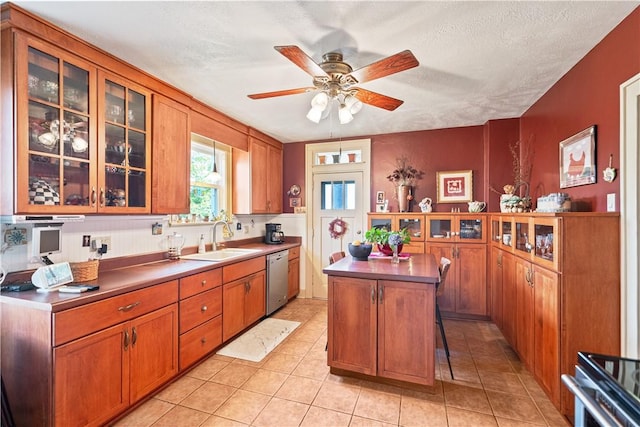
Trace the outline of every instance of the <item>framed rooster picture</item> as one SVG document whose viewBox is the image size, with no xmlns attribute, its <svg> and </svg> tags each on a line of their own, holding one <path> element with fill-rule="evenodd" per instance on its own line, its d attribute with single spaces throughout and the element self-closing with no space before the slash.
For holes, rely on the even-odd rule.
<svg viewBox="0 0 640 427">
<path fill-rule="evenodd" d="M 560 188 L 565 188 L 596 183 L 596 177 L 595 153 L 596 139 L 596 126 L 594 125 L 560 142 L 560 157 L 559 161 L 560 169 Z"/>
</svg>

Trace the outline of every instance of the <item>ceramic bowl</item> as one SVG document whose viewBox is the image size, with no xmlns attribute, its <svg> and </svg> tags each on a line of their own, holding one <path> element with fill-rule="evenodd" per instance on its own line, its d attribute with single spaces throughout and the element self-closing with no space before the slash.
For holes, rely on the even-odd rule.
<svg viewBox="0 0 640 427">
<path fill-rule="evenodd" d="M 372 245 L 363 243 L 357 246 L 355 246 L 350 243 L 348 245 L 348 250 L 350 254 L 355 260 L 362 261 L 367 261 L 369 256 L 372 251 Z"/>
</svg>

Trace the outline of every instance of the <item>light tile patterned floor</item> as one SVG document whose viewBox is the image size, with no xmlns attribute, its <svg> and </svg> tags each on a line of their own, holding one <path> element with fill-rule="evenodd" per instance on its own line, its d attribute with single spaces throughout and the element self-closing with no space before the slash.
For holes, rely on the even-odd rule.
<svg viewBox="0 0 640 427">
<path fill-rule="evenodd" d="M 327 366 L 325 349 L 327 317 L 326 301 L 299 299 L 293 301 L 273 316 L 303 322 L 292 334 L 262 361 L 257 363 L 215 355 L 209 358 L 114 425 L 119 427 L 172 426 L 367 426 L 500 426 L 569 426 L 554 407 L 508 345 L 494 324 L 487 322 L 444 320 L 445 328 L 451 352 L 455 380 L 451 380 L 445 356 L 438 336 L 436 383 L 433 391 L 429 393 L 331 375 Z"/>
</svg>

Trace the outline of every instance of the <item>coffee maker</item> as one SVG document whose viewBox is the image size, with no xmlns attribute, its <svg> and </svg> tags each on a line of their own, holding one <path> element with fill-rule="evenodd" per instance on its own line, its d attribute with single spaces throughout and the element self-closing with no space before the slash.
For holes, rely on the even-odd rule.
<svg viewBox="0 0 640 427">
<path fill-rule="evenodd" d="M 284 243 L 285 239 L 284 234 L 281 230 L 281 224 L 277 223 L 267 223 L 266 225 L 265 244 L 279 244 Z"/>
</svg>

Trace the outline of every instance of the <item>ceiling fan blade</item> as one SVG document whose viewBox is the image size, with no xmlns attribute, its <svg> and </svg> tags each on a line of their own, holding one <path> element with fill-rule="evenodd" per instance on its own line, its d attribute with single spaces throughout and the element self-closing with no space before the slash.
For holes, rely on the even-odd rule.
<svg viewBox="0 0 640 427">
<path fill-rule="evenodd" d="M 400 100 L 384 95 L 374 92 L 370 91 L 360 88 L 353 88 L 351 89 L 354 93 L 355 91 L 354 96 L 362 102 L 376 107 L 392 111 L 402 105 L 404 101 Z"/>
<path fill-rule="evenodd" d="M 406 50 L 396 54 L 380 60 L 349 73 L 348 75 L 353 77 L 360 83 L 371 81 L 383 77 L 409 69 L 417 66 L 420 64 L 410 50 Z"/>
<path fill-rule="evenodd" d="M 286 46 L 274 46 L 275 49 L 311 76 L 327 76 L 326 72 L 304 52 L 299 47 L 292 45 Z"/>
<path fill-rule="evenodd" d="M 292 95 L 303 93 L 308 93 L 317 89 L 314 87 L 306 87 L 304 88 L 300 88 L 283 90 L 270 92 L 261 93 L 248 95 L 249 98 L 254 99 L 261 99 L 281 96 Z"/>
</svg>

